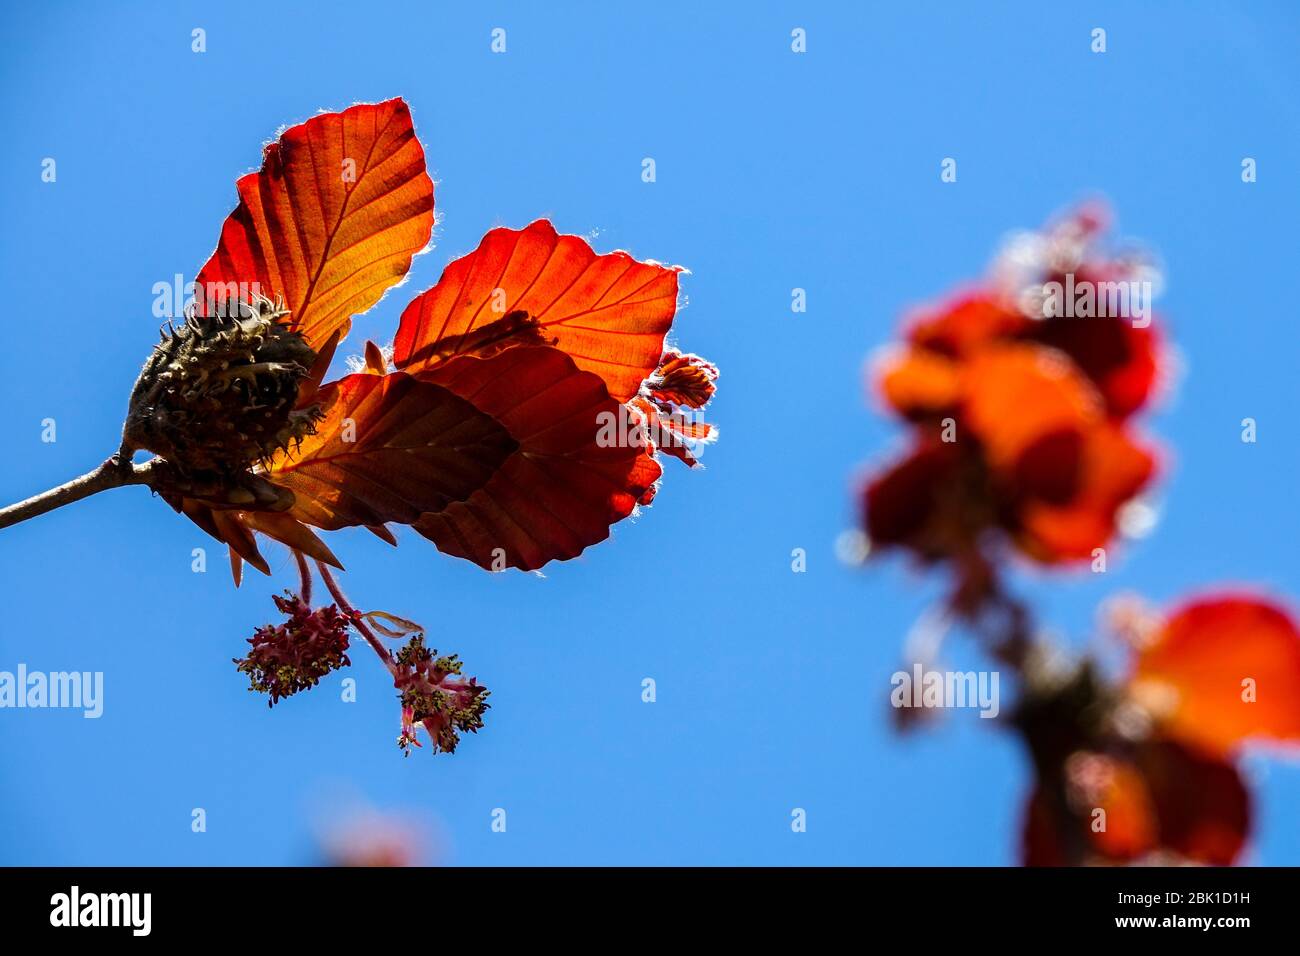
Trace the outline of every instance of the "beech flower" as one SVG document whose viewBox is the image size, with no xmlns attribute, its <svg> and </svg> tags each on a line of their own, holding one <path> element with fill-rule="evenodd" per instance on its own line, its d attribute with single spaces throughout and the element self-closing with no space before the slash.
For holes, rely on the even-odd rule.
<svg viewBox="0 0 1300 956">
<path fill-rule="evenodd" d="M 436 657 L 437 652 L 426 647 L 422 635 L 415 635 L 396 655 L 397 672 L 395 680 L 402 706 L 402 730 L 398 744 L 406 751 L 410 745 L 421 746 L 414 732 L 415 723 L 423 723 L 428 731 L 435 751 L 453 752 L 458 742 L 458 731 L 476 732 L 483 726 L 482 713 L 487 708 L 486 699 L 489 693 L 472 678 L 460 678 L 462 666 L 456 655 Z"/>
<path fill-rule="evenodd" d="M 288 592 L 285 597 L 273 596 L 276 607 L 290 617 L 285 624 L 260 626 L 248 642 L 252 647 L 247 657 L 235 660 L 237 669 L 250 675 L 250 689 L 268 694 L 268 706 L 274 705 L 279 699 L 312 687 L 331 671 L 351 664 L 348 655 L 350 620 L 333 604 L 313 610 L 297 595 Z"/>
</svg>

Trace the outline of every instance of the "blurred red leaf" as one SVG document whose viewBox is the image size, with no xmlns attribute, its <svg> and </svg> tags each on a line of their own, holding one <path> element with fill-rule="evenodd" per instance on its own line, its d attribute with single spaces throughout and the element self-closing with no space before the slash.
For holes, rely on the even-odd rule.
<svg viewBox="0 0 1300 956">
<path fill-rule="evenodd" d="M 1084 320 L 1054 317 L 1035 323 L 1030 336 L 1036 341 L 1064 352 L 1096 385 L 1105 402 L 1108 413 L 1117 418 L 1125 418 L 1142 407 L 1153 392 L 1157 380 L 1159 353 L 1158 339 L 1153 326 L 1136 327 L 1131 320 L 1115 317 L 1096 317 Z"/>
<path fill-rule="evenodd" d="M 1088 794 L 1072 788 L 1067 808 L 1051 797 L 1055 791 L 1038 783 L 1026 806 L 1022 848 L 1025 866 L 1057 866 L 1079 861 L 1071 849 L 1082 848 L 1084 861 L 1120 864 L 1134 862 L 1160 850 L 1183 860 L 1210 865 L 1230 865 L 1238 859 L 1250 831 L 1250 796 L 1233 765 L 1198 753 L 1170 740 L 1156 739 L 1142 744 L 1128 757 L 1094 756 L 1104 767 L 1103 777 Z"/>
<path fill-rule="evenodd" d="M 1213 752 L 1225 752 L 1250 739 L 1268 739 L 1291 743 L 1300 742 L 1300 636 L 1293 616 L 1281 607 L 1258 598 L 1229 594 L 1209 596 L 1187 603 L 1170 614 L 1148 644 L 1139 651 L 1130 687 L 1133 694 L 1153 712 L 1167 733 Z"/>
<path fill-rule="evenodd" d="M 1100 419 L 1100 409 L 1094 389 L 1060 353 L 1030 345 L 1010 345 L 978 351 L 962 366 L 963 423 L 973 431 L 982 444 L 989 466 L 1006 478 L 1018 477 L 1020 487 L 1031 494 L 1039 492 L 1034 479 L 1041 476 L 1022 467 L 1024 456 L 1039 443 L 1065 434 L 1077 440 L 1054 447 L 1055 453 L 1039 464 L 1072 474 L 1077 470 L 1079 446 L 1083 435 Z M 1044 486 L 1059 482 L 1059 476 L 1042 475 Z"/>
<path fill-rule="evenodd" d="M 1019 514 L 1018 544 L 1028 553 L 1045 562 L 1089 559 L 1096 548 L 1105 547 L 1114 535 L 1119 509 L 1138 494 L 1156 473 L 1156 459 L 1153 452 L 1137 444 L 1118 426 L 1104 422 L 1086 432 L 1079 447 L 1077 488 L 1070 499 L 1064 502 L 1045 500 L 1025 502 Z"/>
<path fill-rule="evenodd" d="M 956 361 L 940 353 L 918 348 L 905 348 L 883 359 L 878 366 L 878 381 L 881 394 L 891 407 L 907 418 L 925 418 L 953 414 L 961 398 L 961 380 L 960 367 Z"/>
<path fill-rule="evenodd" d="M 1139 755 L 1139 765 L 1156 805 L 1161 844 L 1186 858 L 1212 865 L 1229 865 L 1236 861 L 1244 846 L 1250 829 L 1251 809 L 1250 796 L 1236 768 L 1230 764 L 1197 752 L 1171 740 L 1156 740 L 1142 748 Z"/>
<path fill-rule="evenodd" d="M 965 518 L 975 526 L 988 518 L 966 511 L 962 486 L 962 450 L 956 443 L 946 443 L 936 439 L 921 439 L 904 458 L 873 476 L 862 488 L 863 521 L 872 544 L 909 546 L 924 556 L 942 556 L 956 549 L 966 530 Z"/>
<path fill-rule="evenodd" d="M 907 321 L 906 339 L 915 346 L 954 358 L 964 357 L 978 348 L 1001 341 L 1012 340 L 1028 329 L 1031 323 L 1022 312 L 1005 304 L 1000 296 L 990 291 L 978 289 L 959 294 L 937 306 L 914 313 Z"/>
</svg>

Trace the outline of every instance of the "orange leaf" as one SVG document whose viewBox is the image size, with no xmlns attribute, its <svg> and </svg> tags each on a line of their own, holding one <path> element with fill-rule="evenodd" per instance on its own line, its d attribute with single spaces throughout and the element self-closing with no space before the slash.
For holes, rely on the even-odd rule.
<svg viewBox="0 0 1300 956">
<path fill-rule="evenodd" d="M 620 441 L 601 441 L 601 423 L 626 422 L 627 408 L 611 398 L 600 377 L 580 370 L 566 353 L 551 347 L 530 346 L 513 348 L 489 358 L 460 356 L 422 373 L 421 380 L 435 382 L 468 399 L 502 425 L 519 446 L 488 482 L 467 498 L 419 519 L 413 526 L 446 553 L 469 559 L 487 569 L 538 569 L 550 560 L 571 558 L 609 536 L 609 526 L 631 514 L 639 503 L 648 503 L 661 470 L 643 443 L 629 432 L 616 431 Z"/>
<path fill-rule="evenodd" d="M 1104 422 L 1086 433 L 1079 451 L 1077 484 L 1072 498 L 1068 502 L 1026 501 L 1020 509 L 1018 538 L 1022 548 L 1040 560 L 1049 561 L 1090 558 L 1094 549 L 1105 546 L 1115 533 L 1117 512 L 1144 488 L 1156 473 L 1156 459 L 1153 453 L 1135 442 L 1118 426 Z"/>
<path fill-rule="evenodd" d="M 880 362 L 877 373 L 880 390 L 888 404 L 906 417 L 921 417 L 941 414 L 954 408 L 959 401 L 961 380 L 957 363 L 941 354 L 922 349 L 910 348 L 898 353 L 889 355 Z"/>
<path fill-rule="evenodd" d="M 223 540 L 246 561 L 263 573 L 269 575 L 270 568 L 258 548 L 254 534 L 241 520 L 238 513 L 225 510 L 211 510 L 211 518 L 219 533 L 218 537 Z"/>
<path fill-rule="evenodd" d="M 1069 843 L 1085 848 L 1091 862 L 1128 863 L 1142 858 L 1161 850 L 1184 860 L 1211 865 L 1231 865 L 1241 853 L 1250 829 L 1250 796 L 1233 764 L 1189 749 L 1173 741 L 1159 738 L 1139 743 L 1132 752 L 1118 757 L 1095 755 L 1091 758 L 1104 769 L 1091 792 L 1075 790 L 1071 807 L 1052 800 L 1052 789 L 1038 783 L 1028 803 L 1023 834 L 1023 863 L 1032 866 L 1058 866 L 1070 862 Z M 1095 811 L 1105 810 L 1105 828 L 1097 829 Z"/>
<path fill-rule="evenodd" d="M 232 575 L 238 588 L 242 578 L 242 562 L 246 560 L 264 574 L 270 575 L 270 567 L 259 552 L 253 532 L 243 521 L 242 513 L 232 510 L 215 508 L 205 502 L 183 496 L 174 497 L 164 493 L 164 498 L 179 512 L 183 514 L 206 533 L 218 541 L 227 545 L 230 552 Z"/>
<path fill-rule="evenodd" d="M 398 368 L 417 373 L 444 358 L 444 344 L 450 336 L 461 336 L 519 310 L 536 321 L 540 330 L 573 358 L 578 367 L 601 376 L 615 400 L 629 401 L 660 362 L 664 339 L 676 312 L 678 268 L 635 260 L 624 251 L 599 256 L 578 236 L 559 236 L 549 222 L 541 219 L 522 230 L 495 229 L 487 234 L 476 251 L 449 264 L 436 286 L 416 298 L 403 313 L 395 344 L 394 363 Z"/>
<path fill-rule="evenodd" d="M 1035 445 L 1047 441 L 1055 442 L 1061 435 L 1078 436 L 1100 420 L 1100 404 L 1090 384 L 1060 352 L 1032 345 L 1014 345 L 985 349 L 969 359 L 963 368 L 964 422 L 983 443 L 990 467 L 1006 476 L 1024 477 L 1021 460 Z M 1078 457 L 1057 444 L 1056 464 L 1063 470 L 1073 473 Z"/>
<path fill-rule="evenodd" d="M 1032 327 L 1031 323 L 1019 310 L 1009 307 L 993 292 L 974 290 L 952 298 L 936 307 L 916 313 L 909 318 L 907 338 L 914 345 L 952 357 L 960 357 L 998 340 L 1012 338 Z"/>
<path fill-rule="evenodd" d="M 518 345 L 556 345 L 558 340 L 555 336 L 545 334 L 540 328 L 536 319 L 521 311 L 515 311 L 488 323 L 475 326 L 472 330 L 461 334 L 443 336 L 424 352 L 425 358 L 420 367 L 427 368 L 459 355 L 471 355 L 485 358 Z M 413 372 L 417 366 L 414 362 L 406 368 Z"/>
<path fill-rule="evenodd" d="M 244 512 L 239 514 L 243 522 L 254 531 L 258 531 L 315 560 L 321 561 L 343 571 L 343 567 L 324 542 L 308 528 L 289 515 L 275 512 Z"/>
<path fill-rule="evenodd" d="M 635 398 L 628 406 L 641 414 L 640 426 L 644 428 L 648 446 L 654 450 L 682 461 L 691 468 L 699 464 L 697 454 L 702 446 L 717 440 L 717 429 L 710 424 L 700 420 L 693 420 L 670 403 L 657 404 L 645 398 Z"/>
<path fill-rule="evenodd" d="M 683 353 L 676 349 L 668 349 L 661 358 L 659 366 L 646 383 L 649 399 L 663 406 L 683 406 L 694 409 L 700 409 L 707 405 L 714 395 L 719 374 L 717 367 L 697 355 Z"/>
<path fill-rule="evenodd" d="M 282 296 L 292 323 L 318 351 L 335 332 L 346 334 L 352 316 L 367 310 L 408 273 L 412 257 L 429 242 L 433 221 L 433 188 L 406 103 L 397 98 L 378 104 L 359 104 L 339 113 L 324 113 L 288 130 L 264 149 L 262 170 L 243 177 L 236 183 L 241 202 L 225 221 L 217 249 L 198 275 L 199 287 L 219 305 L 231 294 L 228 283 L 257 283 L 262 296 Z"/>
<path fill-rule="evenodd" d="M 1124 419 L 1147 401 L 1157 382 L 1160 348 L 1154 326 L 1136 327 L 1130 320 L 1116 317 L 1098 317 L 1082 320 L 1075 318 L 1055 317 L 1033 324 L 1031 333 L 1036 341 L 1065 352 L 1086 375 L 1095 382 L 1112 416 Z"/>
<path fill-rule="evenodd" d="M 1232 764 L 1185 747 L 1171 740 L 1158 739 L 1149 742 L 1138 750 L 1137 761 L 1154 801 L 1159 824 L 1161 845 L 1188 859 L 1209 865 L 1225 866 L 1234 863 L 1244 847 L 1250 829 L 1251 811 L 1250 795 L 1237 770 Z"/>
<path fill-rule="evenodd" d="M 288 515 L 327 531 L 354 525 L 379 526 L 390 521 L 411 524 L 421 513 L 442 510 L 451 502 L 464 499 L 489 479 L 516 446 L 502 425 L 444 387 L 401 373 L 350 375 L 322 389 L 318 395 L 326 416 L 295 451 L 279 453 L 266 474 L 275 484 L 293 490 L 296 500 Z"/>
<path fill-rule="evenodd" d="M 643 385 L 642 394 L 629 403 L 644 416 L 650 444 L 658 451 L 682 461 L 692 468 L 698 464 L 697 456 L 702 446 L 717 440 L 717 429 L 697 416 L 695 412 L 706 407 L 714 395 L 719 374 L 717 367 L 697 355 L 681 353 L 678 349 L 668 349 L 664 354 L 656 371 Z"/>
<path fill-rule="evenodd" d="M 369 374 L 384 375 L 387 371 L 387 364 L 381 349 L 373 341 L 367 340 L 364 349 L 364 371 Z"/>
<path fill-rule="evenodd" d="M 907 545 L 926 555 L 943 555 L 966 540 L 967 523 L 954 517 L 975 519 L 974 509 L 965 508 L 966 498 L 962 493 L 963 463 L 960 445 L 933 439 L 921 439 L 904 458 L 872 476 L 862 487 L 863 525 L 873 545 Z"/>
<path fill-rule="evenodd" d="M 1109 858 L 1119 860 L 1134 859 L 1153 848 L 1157 838 L 1158 823 L 1151 796 L 1144 779 L 1138 769 L 1125 761 L 1111 760 L 1109 764 L 1110 771 L 1097 796 L 1096 807 L 1105 811 L 1105 828 L 1098 830 L 1090 826 L 1089 830 L 1095 848 Z M 1087 821 L 1090 825 L 1094 820 L 1090 814 Z"/>
<path fill-rule="evenodd" d="M 1036 786 L 1027 805 L 1022 847 L 1024 866 L 1060 866 L 1068 861 L 1066 841 L 1077 835 L 1077 846 L 1110 862 L 1131 862 L 1156 849 L 1159 843 L 1159 823 L 1154 802 L 1146 780 L 1139 769 L 1131 761 L 1094 753 L 1075 753 L 1063 768 L 1068 788 L 1067 793 L 1056 794 L 1040 782 Z M 1086 762 L 1091 779 L 1086 786 L 1070 779 L 1072 766 L 1077 762 Z"/>
<path fill-rule="evenodd" d="M 1300 634 L 1295 621 L 1284 608 L 1260 599 L 1238 595 L 1221 595 L 1197 599 L 1173 612 L 1139 654 L 1130 692 L 1153 712 L 1167 733 L 1215 752 L 1223 752 L 1255 737 L 1300 744 Z"/>
</svg>

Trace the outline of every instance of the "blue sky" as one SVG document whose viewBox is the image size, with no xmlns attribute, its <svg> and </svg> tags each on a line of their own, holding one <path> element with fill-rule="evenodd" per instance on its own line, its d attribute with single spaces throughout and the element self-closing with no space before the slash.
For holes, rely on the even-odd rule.
<svg viewBox="0 0 1300 956">
<path fill-rule="evenodd" d="M 104 671 L 105 713 L 0 710 L 0 864 L 275 864 L 311 861 L 315 820 L 350 800 L 419 817 L 441 833 L 445 859 L 468 864 L 1000 864 L 1013 862 L 1027 765 L 1014 739 L 967 712 L 904 739 L 891 732 L 886 700 L 904 636 L 937 589 L 896 561 L 856 571 L 835 562 L 833 540 L 852 521 L 851 478 L 901 439 L 864 399 L 863 359 L 893 334 L 900 309 L 980 272 L 1002 236 L 1092 194 L 1111 197 L 1122 233 L 1149 241 L 1166 263 L 1165 324 L 1184 359 L 1180 380 L 1146 426 L 1174 452 L 1158 529 L 1100 575 L 1020 581 L 1054 630 L 1084 640 L 1100 599 L 1130 589 L 1162 602 L 1214 583 L 1246 581 L 1296 599 L 1296 346 L 1291 283 L 1296 251 L 1300 13 L 1290 3 L 898 4 L 484 4 L 37 4 L 7 12 L 0 50 L 5 215 L 0 225 L 0 288 L 4 288 L 0 498 L 13 501 L 91 468 L 114 449 L 130 385 L 156 335 L 151 286 L 202 264 L 234 199 L 234 182 L 281 126 L 361 100 L 406 97 L 438 184 L 436 248 L 416 261 L 409 284 L 355 322 L 351 345 L 391 338 L 402 305 L 491 228 L 549 216 L 563 232 L 598 233 L 594 245 L 689 266 L 675 338 L 724 370 L 713 416 L 723 431 L 698 474 L 671 465 L 655 506 L 579 559 L 537 575 L 489 575 L 407 532 L 396 552 L 361 531 L 333 536 L 353 598 L 430 624 L 430 644 L 460 653 L 494 693 L 486 729 L 451 757 L 399 756 L 395 702 L 379 665 L 357 653 L 358 701 L 341 702 L 338 677 L 269 711 L 229 663 L 292 577 L 280 551 L 274 582 L 253 573 L 237 593 L 212 542 L 140 488 L 115 491 L 0 534 L 0 668 Z M 1251 758 L 1260 789 L 1253 862 L 1300 863 L 1300 764 Z M 209 546 L 209 572 L 191 572 L 192 548 Z M 958 183 L 940 183 L 939 162 L 958 159 Z M 1239 421 L 1257 419 L 1259 442 L 1242 444 Z M 791 288 L 807 289 L 808 312 L 791 314 Z M 1107 53 L 1089 52 L 1090 30 L 1107 29 Z M 807 29 L 808 53 L 790 52 L 792 28 Z M 1258 183 L 1239 180 L 1245 156 L 1258 160 Z M 492 28 L 506 29 L 507 53 L 489 51 Z M 791 573 L 791 549 L 807 549 L 807 572 Z M 790 832 L 793 807 L 807 810 L 807 833 Z M 642 678 L 657 680 L 658 702 L 641 702 Z M 207 53 L 190 52 L 193 28 L 206 29 Z M 43 158 L 57 159 L 57 182 L 40 181 Z M 206 810 L 207 833 L 190 832 L 194 807 Z M 656 159 L 657 182 L 640 180 L 645 156 Z M 40 441 L 44 418 L 57 421 L 57 442 Z M 490 831 L 496 807 L 507 809 L 507 832 Z"/>
</svg>

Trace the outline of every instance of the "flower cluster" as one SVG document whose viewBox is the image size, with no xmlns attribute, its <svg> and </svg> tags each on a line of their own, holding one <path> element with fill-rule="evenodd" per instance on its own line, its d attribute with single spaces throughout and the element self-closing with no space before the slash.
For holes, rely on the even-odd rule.
<svg viewBox="0 0 1300 956">
<path fill-rule="evenodd" d="M 461 678 L 462 665 L 457 655 L 435 657 L 437 652 L 425 646 L 423 634 L 416 634 L 395 656 L 396 668 L 394 682 L 399 692 L 402 709 L 402 728 L 397 743 L 408 756 L 410 746 L 421 746 L 416 735 L 416 725 L 422 723 L 430 736 L 434 752 L 454 752 L 459 740 L 458 732 L 477 732 L 483 725 L 483 712 L 491 706 L 486 702 L 489 692 L 473 678 Z"/>
<path fill-rule="evenodd" d="M 283 698 L 312 687 L 332 671 L 351 664 L 348 656 L 350 619 L 333 604 L 313 609 L 297 595 L 286 592 L 286 596 L 273 595 L 273 600 L 280 611 L 289 617 L 284 624 L 260 626 L 248 641 L 252 648 L 245 658 L 233 660 L 238 670 L 250 676 L 250 690 L 268 694 L 268 706 L 272 706 Z"/>
<path fill-rule="evenodd" d="M 1096 559 L 1114 535 L 1125 506 L 1145 489 L 1156 472 L 1156 454 L 1133 430 L 1131 417 L 1147 403 L 1156 385 L 1161 348 L 1150 322 L 1150 300 L 1155 288 L 1152 268 L 1139 258 L 1105 253 L 1099 241 L 1106 220 L 1090 207 L 1012 244 L 983 282 L 907 320 L 903 344 L 878 357 L 875 381 L 888 406 L 911 425 L 911 447 L 903 458 L 870 478 L 861 489 L 865 528 L 872 546 L 900 546 L 928 560 L 950 559 L 968 566 L 991 537 L 1009 540 L 1018 551 L 1044 564 Z"/>
</svg>

